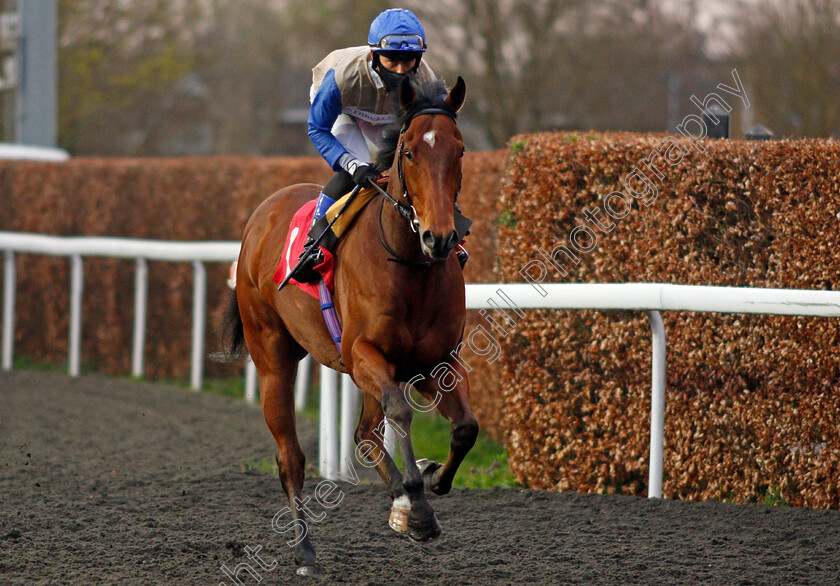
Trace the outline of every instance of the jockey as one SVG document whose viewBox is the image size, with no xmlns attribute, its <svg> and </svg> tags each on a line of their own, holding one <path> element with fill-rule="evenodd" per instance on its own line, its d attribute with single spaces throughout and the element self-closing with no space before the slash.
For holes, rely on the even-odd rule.
<svg viewBox="0 0 840 586">
<path fill-rule="evenodd" d="M 313 69 L 313 82 L 310 92 L 311 107 L 308 122 L 309 136 L 319 152 L 336 173 L 324 186 L 316 204 L 312 226 L 322 217 L 333 203 L 356 185 L 365 187 L 379 176 L 372 163 L 383 146 L 383 128 L 396 122 L 390 95 L 406 77 L 415 77 L 420 81 L 433 81 L 437 76 L 422 59 L 426 47 L 424 27 L 412 12 L 404 9 L 389 9 L 378 15 L 371 23 L 367 46 L 354 47 L 333 51 Z M 297 281 L 312 281 L 318 277 L 311 269 L 323 261 L 323 254 L 319 246 L 292 275 Z M 310 234 L 304 248 L 308 248 L 316 239 Z M 461 246 L 458 250 L 459 260 L 467 253 Z"/>
</svg>

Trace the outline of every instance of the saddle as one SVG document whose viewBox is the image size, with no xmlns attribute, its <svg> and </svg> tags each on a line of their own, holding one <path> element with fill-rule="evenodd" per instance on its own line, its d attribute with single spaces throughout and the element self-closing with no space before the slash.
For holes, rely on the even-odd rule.
<svg viewBox="0 0 840 586">
<path fill-rule="evenodd" d="M 312 200 L 303 205 L 294 215 L 290 224 L 281 260 L 273 277 L 273 281 L 278 284 L 291 272 L 304 249 L 307 233 L 316 238 L 326 229 L 330 222 L 335 221 L 324 236 L 320 243 L 324 256 L 323 262 L 313 268 L 321 277 L 328 291 L 332 295 L 335 264 L 334 251 L 342 235 L 350 229 L 355 219 L 361 211 L 378 193 L 375 188 L 371 187 L 361 190 L 343 213 L 339 214 L 350 196 L 350 192 L 338 199 L 309 231 L 317 200 Z M 313 297 L 319 298 L 318 283 L 302 283 L 293 278 L 289 281 Z"/>
</svg>

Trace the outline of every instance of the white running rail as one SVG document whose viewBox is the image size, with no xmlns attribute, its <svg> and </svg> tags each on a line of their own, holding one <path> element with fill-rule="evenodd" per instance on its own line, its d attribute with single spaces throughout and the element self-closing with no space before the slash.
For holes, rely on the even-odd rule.
<svg viewBox="0 0 840 586">
<path fill-rule="evenodd" d="M 74 377 L 79 375 L 81 358 L 81 315 L 83 287 L 83 257 L 100 257 L 132 259 L 136 260 L 134 326 L 132 356 L 132 375 L 138 377 L 143 375 L 143 353 L 146 329 L 148 261 L 192 262 L 194 272 L 191 365 L 191 388 L 198 390 L 202 386 L 206 301 L 206 271 L 203 262 L 231 262 L 238 257 L 240 244 L 236 242 L 173 242 L 150 240 L 100 237 L 64 237 L 0 231 L 0 249 L 4 250 L 4 292 L 3 296 L 2 365 L 4 370 L 11 370 L 13 355 L 16 282 L 15 267 L 15 253 L 23 253 L 70 257 L 71 263 L 69 374 Z"/>
<path fill-rule="evenodd" d="M 652 325 L 652 388 L 649 497 L 661 498 L 664 439 L 665 373 L 665 332 L 659 311 L 685 311 L 831 317 L 840 317 L 840 292 L 657 284 L 538 284 L 466 284 L 466 305 L 468 309 L 507 311 L 513 306 L 501 307 L 496 298 L 507 300 L 519 309 L 632 310 L 645 312 Z M 4 280 L 2 342 L 2 367 L 9 371 L 12 365 L 15 294 L 15 252 L 71 257 L 71 304 L 69 372 L 72 377 L 79 374 L 81 330 L 82 256 L 136 259 L 135 299 L 132 374 L 141 377 L 145 324 L 147 261 L 192 262 L 195 275 L 194 288 L 191 384 L 194 389 L 201 389 L 205 310 L 206 278 L 203 262 L 231 262 L 238 257 L 240 243 L 236 242 L 170 242 L 115 238 L 61 237 L 7 232 L 0 232 L 0 249 L 4 250 Z M 342 377 L 342 392 L 338 393 L 338 377 L 328 369 L 323 369 L 321 392 L 320 473 L 328 478 L 340 469 L 340 462 L 352 457 L 354 420 L 358 403 L 357 390 L 348 376 Z M 308 357 L 302 361 L 296 386 L 296 407 L 303 408 L 312 360 Z M 255 370 L 249 360 L 246 378 L 246 397 L 254 402 L 257 396 Z M 343 407 L 339 410 L 339 394 Z M 339 411 L 342 415 L 339 429 Z"/>
<path fill-rule="evenodd" d="M 45 147 L 23 145 L 11 143 L 0 143 L 0 159 L 13 160 L 24 160 L 50 162 L 63 162 L 69 160 L 70 156 L 67 152 L 61 149 Z"/>
</svg>

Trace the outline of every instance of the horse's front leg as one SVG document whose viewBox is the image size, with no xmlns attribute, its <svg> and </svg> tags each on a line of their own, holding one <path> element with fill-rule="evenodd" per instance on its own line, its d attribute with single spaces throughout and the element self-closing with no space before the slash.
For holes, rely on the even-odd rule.
<svg viewBox="0 0 840 586">
<path fill-rule="evenodd" d="M 478 425 L 469 405 L 469 381 L 464 368 L 457 360 L 448 365 L 458 376 L 454 389 L 445 391 L 441 389 L 436 378 L 425 379 L 417 384 L 415 388 L 427 399 L 437 406 L 437 410 L 451 422 L 450 451 L 447 461 L 442 466 L 436 462 L 425 460 L 419 462 L 421 471 L 429 487 L 435 494 L 442 495 L 449 493 L 456 473 L 460 465 L 475 443 L 479 429 Z"/>
<path fill-rule="evenodd" d="M 399 385 L 395 380 L 395 367 L 388 362 L 380 350 L 368 342 L 358 341 L 353 346 L 352 353 L 354 380 L 366 392 L 374 396 L 380 403 L 385 415 L 393 425 L 403 458 L 402 486 L 410 502 L 410 510 L 407 523 L 409 537 L 417 541 L 427 541 L 440 535 L 441 529 L 433 511 L 425 497 L 422 473 L 417 466 L 411 441 L 410 430 L 412 415 L 412 408 L 408 403 Z"/>
<path fill-rule="evenodd" d="M 377 471 L 387 487 L 392 500 L 392 510 L 389 524 L 395 530 L 401 532 L 407 531 L 407 516 L 410 511 L 410 502 L 403 486 L 402 474 L 391 456 L 384 448 L 385 428 L 386 424 L 382 407 L 378 401 L 370 394 L 364 393 L 363 407 L 355 435 L 356 444 L 361 446 L 365 458 L 369 462 L 363 462 L 366 466 L 370 461 L 375 465 Z"/>
</svg>

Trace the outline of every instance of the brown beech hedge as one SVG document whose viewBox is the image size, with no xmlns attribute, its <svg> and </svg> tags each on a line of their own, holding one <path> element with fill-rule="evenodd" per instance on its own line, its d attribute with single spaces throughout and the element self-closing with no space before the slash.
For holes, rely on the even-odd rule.
<svg viewBox="0 0 840 586">
<path fill-rule="evenodd" d="M 840 142 L 834 140 L 751 142 L 704 140 L 696 143 L 657 135 L 552 133 L 512 138 L 499 204 L 497 280 L 512 282 L 645 282 L 832 290 L 840 289 Z M 667 312 L 663 316 L 668 336 L 664 481 L 663 492 L 666 497 L 788 503 L 812 507 L 840 508 L 840 321 L 833 319 Z M 634 312 L 542 311 L 528 313 L 503 342 L 503 427 L 513 469 L 520 481 L 535 488 L 644 495 L 647 489 L 650 412 L 650 335 L 646 317 Z"/>
</svg>

